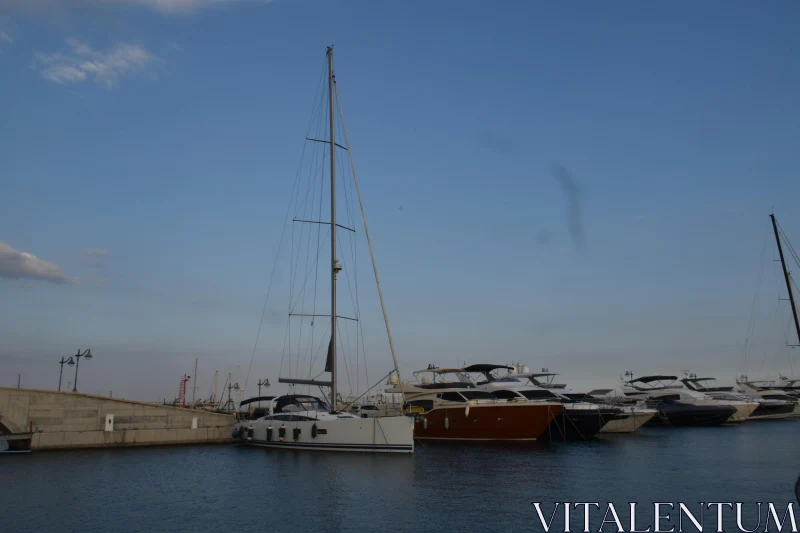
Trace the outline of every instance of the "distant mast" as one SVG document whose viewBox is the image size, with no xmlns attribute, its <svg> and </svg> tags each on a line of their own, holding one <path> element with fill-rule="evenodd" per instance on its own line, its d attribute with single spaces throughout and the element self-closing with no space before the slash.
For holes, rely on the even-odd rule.
<svg viewBox="0 0 800 533">
<path fill-rule="evenodd" d="M 193 374 L 194 378 L 193 382 L 192 397 L 191 406 L 194 407 L 195 403 L 195 399 L 197 387 L 197 377 L 198 359 L 196 358 L 194 366 L 194 372 Z"/>
<path fill-rule="evenodd" d="M 770 216 L 778 249 L 784 275 L 784 276 L 794 320 L 798 343 L 800 346 L 800 322 L 798 319 L 798 314 L 791 283 L 791 277 L 787 269 L 785 261 L 778 228 L 775 216 L 772 213 Z"/>
</svg>

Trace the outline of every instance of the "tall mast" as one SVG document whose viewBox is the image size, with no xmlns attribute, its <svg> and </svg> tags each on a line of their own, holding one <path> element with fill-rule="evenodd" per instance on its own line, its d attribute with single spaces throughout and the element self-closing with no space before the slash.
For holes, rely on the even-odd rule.
<svg viewBox="0 0 800 533">
<path fill-rule="evenodd" d="M 337 407 L 336 358 L 336 336 L 337 330 L 336 287 L 337 273 L 341 268 L 338 264 L 336 252 L 336 202 L 335 169 L 335 147 L 334 96 L 333 50 L 330 45 L 327 49 L 329 78 L 329 110 L 330 116 L 329 120 L 330 126 L 330 178 L 331 200 L 331 264 L 332 268 L 331 275 L 331 363 L 330 371 L 331 375 L 331 411 L 336 413 Z"/>
<path fill-rule="evenodd" d="M 214 378 L 213 387 L 212 401 L 216 406 L 217 398 L 217 393 L 218 373 L 218 369 L 217 371 L 216 369 Z"/>
<path fill-rule="evenodd" d="M 797 308 L 795 302 L 793 292 L 791 285 L 790 276 L 786 266 L 778 229 L 774 214 L 770 215 L 778 249 L 783 270 L 786 285 L 792 310 L 796 332 L 798 337 L 798 344 L 800 344 L 800 322 L 798 318 Z"/>
</svg>

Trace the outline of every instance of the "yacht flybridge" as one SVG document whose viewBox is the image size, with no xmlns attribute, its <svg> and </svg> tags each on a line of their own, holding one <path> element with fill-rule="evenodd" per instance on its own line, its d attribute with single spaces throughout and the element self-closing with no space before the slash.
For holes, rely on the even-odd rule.
<svg viewBox="0 0 800 533">
<path fill-rule="evenodd" d="M 251 445 L 274 448 L 383 453 L 413 453 L 414 418 L 409 416 L 362 417 L 337 409 L 337 351 L 346 344 L 340 339 L 339 317 L 358 322 L 358 306 L 354 305 L 355 318 L 337 314 L 337 277 L 343 269 L 337 249 L 337 228 L 356 231 L 337 222 L 337 149 L 348 152 L 355 191 L 350 191 L 345 183 L 340 183 L 353 216 L 342 222 L 353 224 L 355 195 L 360 207 L 394 366 L 390 374 L 396 382 L 399 378 L 399 371 L 364 212 L 336 86 L 333 67 L 333 50 L 330 46 L 327 50 L 327 92 L 318 91 L 320 99 L 314 109 L 324 109 L 323 101 L 327 100 L 328 116 L 326 121 L 321 113 L 316 123 L 317 131 L 311 132 L 313 121 L 309 124 L 308 141 L 319 161 L 327 160 L 329 167 L 330 221 L 321 221 L 324 180 L 322 174 L 323 165 L 317 164 L 310 169 L 307 185 L 299 185 L 300 171 L 292 195 L 294 211 L 292 221 L 304 224 L 297 237 L 292 232 L 292 244 L 306 237 L 308 247 L 291 251 L 294 263 L 305 257 L 309 264 L 301 273 L 291 276 L 291 283 L 302 284 L 298 293 L 290 294 L 289 318 L 300 319 L 298 336 L 304 340 L 294 347 L 299 361 L 301 348 L 307 348 L 305 355 L 312 366 L 317 354 L 327 343 L 327 356 L 324 372 L 331 376 L 326 380 L 311 376 L 311 369 L 307 378 L 280 378 L 279 382 L 295 387 L 319 387 L 320 391 L 330 390 L 326 400 L 315 395 L 294 393 L 274 398 L 263 417 L 239 423 L 232 435 Z M 327 273 L 330 284 L 330 314 L 320 314 L 317 305 L 317 277 L 326 278 L 325 273 L 312 279 L 313 285 L 307 285 L 305 279 L 313 272 L 318 275 L 320 265 L 325 265 L 325 259 L 319 253 L 326 238 L 330 240 L 330 254 Z M 315 322 L 328 323 L 327 331 L 315 335 Z M 306 313 L 303 306 L 310 299 L 314 301 Z M 344 139 L 337 142 L 336 131 L 344 133 Z M 312 179 L 320 180 L 312 187 Z M 326 127 L 329 138 L 324 139 Z M 352 282 L 348 275 L 348 288 Z M 319 146 L 328 146 L 318 151 Z"/>
</svg>

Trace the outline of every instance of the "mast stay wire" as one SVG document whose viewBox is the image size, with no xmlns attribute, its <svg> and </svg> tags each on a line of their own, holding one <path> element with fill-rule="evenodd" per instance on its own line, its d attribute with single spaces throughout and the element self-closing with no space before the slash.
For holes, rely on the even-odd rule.
<svg viewBox="0 0 800 533">
<path fill-rule="evenodd" d="M 306 148 L 306 143 L 303 143 L 303 147 L 301 151 L 301 160 L 295 178 L 289 203 L 285 217 L 278 248 L 269 281 L 260 319 L 256 337 L 247 373 L 245 378 L 244 391 L 246 389 L 253 363 L 263 325 L 264 318 L 272 287 L 279 257 L 292 204 L 292 199 L 299 183 L 303 160 L 305 156 Z M 324 68 L 316 91 L 320 92 L 324 78 Z M 311 124 L 313 120 L 313 107 L 312 109 L 312 116 L 307 127 L 307 131 L 311 128 Z M 316 108 L 316 101 L 314 106 Z"/>
<path fill-rule="evenodd" d="M 750 314 L 743 351 L 744 361 L 744 370 L 743 374 L 747 374 L 748 365 L 753 346 L 752 345 L 752 338 L 755 334 L 755 331 L 758 318 L 758 311 L 756 305 L 760 291 L 760 287 L 763 275 L 765 261 L 764 260 L 769 233 L 765 232 L 759 264 L 759 269 L 756 286 L 753 296 L 751 307 Z"/>
<path fill-rule="evenodd" d="M 374 252 L 369 234 L 365 210 L 355 169 L 355 165 L 343 115 L 342 108 L 337 85 L 335 94 L 341 123 L 345 136 L 347 150 L 351 165 L 353 177 L 363 221 L 374 274 L 382 310 L 395 371 L 399 381 L 401 376 L 397 359 L 389 322 L 379 278 Z M 401 387 L 401 395 L 404 404 L 405 402 L 405 395 Z"/>
</svg>

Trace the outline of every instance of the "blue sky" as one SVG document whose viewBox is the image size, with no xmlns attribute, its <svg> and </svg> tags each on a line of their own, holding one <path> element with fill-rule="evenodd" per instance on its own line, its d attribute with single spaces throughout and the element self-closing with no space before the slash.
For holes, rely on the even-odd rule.
<svg viewBox="0 0 800 533">
<path fill-rule="evenodd" d="M 7 270 L 0 280 L 0 382 L 47 388 L 57 386 L 57 359 L 89 346 L 96 355 L 81 371 L 82 390 L 145 399 L 175 395 L 180 376 L 200 358 L 200 393 L 207 394 L 210 374 L 248 369 L 269 275 L 327 44 L 335 44 L 337 77 L 373 235 L 392 326 L 404 372 L 434 363 L 526 361 L 533 368 L 547 366 L 573 385 L 613 385 L 620 373 L 677 372 L 681 367 L 731 377 L 744 370 L 742 351 L 760 266 L 766 265 L 758 301 L 761 362 L 746 369 L 769 376 L 789 369 L 780 328 L 788 323 L 788 304 L 775 323 L 776 288 L 772 241 L 761 255 L 772 209 L 795 245 L 800 245 L 800 123 L 796 101 L 800 90 L 800 7 L 795 3 L 708 2 L 697 4 L 478 2 L 359 2 L 163 0 L 0 1 L 0 100 L 4 102 L 0 132 L 0 237 L 7 254 L 28 253 L 49 263 L 33 274 Z M 277 380 L 283 329 L 266 327 L 250 374 Z M 553 169 L 562 164 L 578 185 L 582 243 L 569 232 L 569 200 Z M 380 339 L 380 317 L 374 313 L 370 369 L 377 376 L 389 363 Z M 281 302 L 269 306 L 271 317 L 287 311 Z"/>
</svg>

